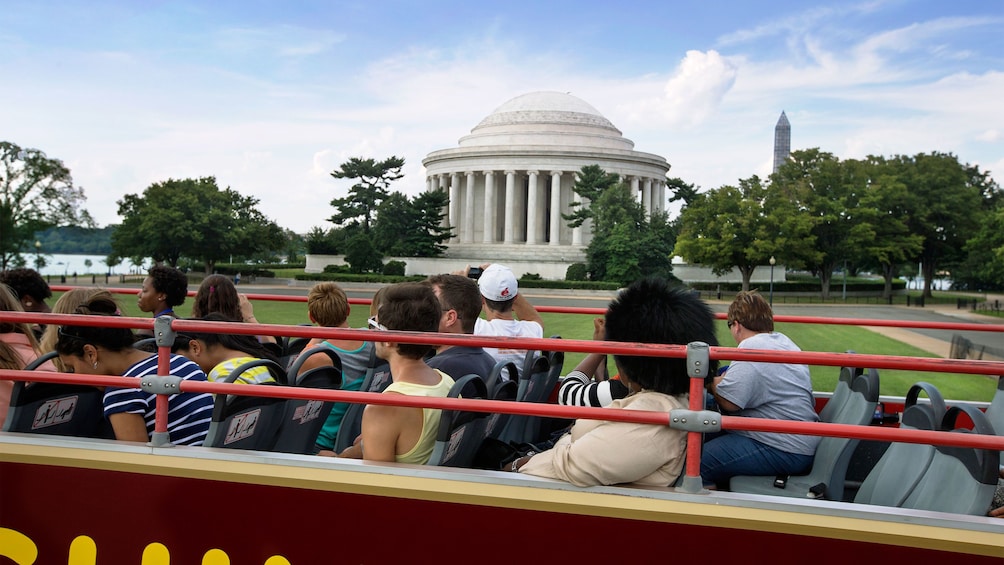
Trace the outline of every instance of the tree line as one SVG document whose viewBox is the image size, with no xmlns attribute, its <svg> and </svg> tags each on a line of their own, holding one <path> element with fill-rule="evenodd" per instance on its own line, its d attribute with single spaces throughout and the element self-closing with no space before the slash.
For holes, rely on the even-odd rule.
<svg viewBox="0 0 1004 565">
<path fill-rule="evenodd" d="M 1004 282 L 1004 210 L 1001 189 L 988 173 L 976 166 L 960 163 L 954 155 L 939 152 L 842 160 L 830 153 L 815 148 L 792 152 L 787 162 L 766 181 L 754 176 L 698 195 L 683 209 L 675 252 L 690 262 L 708 265 L 719 275 L 735 267 L 742 273 L 745 290 L 756 266 L 767 264 L 771 257 L 790 268 L 805 268 L 820 278 L 823 297 L 828 297 L 831 277 L 837 269 L 876 271 L 884 276 L 886 296 L 902 268 L 920 263 L 925 283 L 923 294 L 931 297 L 931 284 L 938 273 L 949 273 L 957 288 L 1000 289 Z"/>
<path fill-rule="evenodd" d="M 672 221 L 664 210 L 647 214 L 628 184 L 594 164 L 580 169 L 573 189 L 581 198 L 563 218 L 574 228 L 590 221 L 593 236 L 586 250 L 587 263 L 571 267 L 567 278 L 627 283 L 645 275 L 672 276 L 672 255 L 711 267 L 718 275 L 737 268 L 747 289 L 755 267 L 767 264 L 771 257 L 790 268 L 805 269 L 818 276 L 826 298 L 834 271 L 882 273 L 888 294 L 893 278 L 920 262 L 928 297 L 936 274 L 948 272 L 957 287 L 987 290 L 1004 288 L 1004 197 L 989 173 L 942 152 L 842 160 L 817 148 L 793 152 L 787 162 L 766 180 L 755 176 L 705 192 L 679 178 L 667 179 L 671 200 L 683 203 L 682 213 Z M 129 258 L 137 265 L 147 258 L 177 266 L 185 262 L 212 271 L 222 260 L 278 262 L 279 257 L 295 263 L 304 253 L 344 254 L 352 272 L 380 272 L 384 257 L 434 257 L 442 254 L 453 231 L 444 220 L 450 199 L 444 189 L 409 197 L 390 188 L 401 177 L 405 159 L 393 155 L 385 159 L 351 158 L 330 174 L 336 180 L 355 180 L 345 196 L 331 200 L 333 228 L 314 227 L 303 237 L 282 228 L 257 209 L 258 199 L 218 185 L 215 178 L 174 179 L 153 183 L 140 194 L 128 194 L 117 202 L 123 222 L 110 233 L 109 267 Z M 68 167 L 39 151 L 0 141 L 0 269 L 34 251 L 38 234 L 46 234 L 45 248 L 52 253 L 50 237 L 65 238 L 66 232 L 53 227 L 69 225 L 89 233 L 95 224 L 83 206 L 84 190 L 73 185 Z"/>
</svg>

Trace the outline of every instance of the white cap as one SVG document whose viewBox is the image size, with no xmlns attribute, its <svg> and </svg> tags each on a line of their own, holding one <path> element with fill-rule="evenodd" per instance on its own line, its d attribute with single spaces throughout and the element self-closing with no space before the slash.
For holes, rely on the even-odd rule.
<svg viewBox="0 0 1004 565">
<path fill-rule="evenodd" d="M 518 292 L 518 287 L 516 278 L 511 269 L 503 265 L 493 264 L 483 271 L 478 281 L 479 290 L 484 298 L 495 301 L 502 302 L 514 299 Z"/>
</svg>

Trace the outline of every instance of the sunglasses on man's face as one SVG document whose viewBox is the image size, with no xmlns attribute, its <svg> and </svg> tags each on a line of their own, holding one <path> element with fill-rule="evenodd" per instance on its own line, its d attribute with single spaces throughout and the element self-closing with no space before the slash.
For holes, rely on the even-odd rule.
<svg viewBox="0 0 1004 565">
<path fill-rule="evenodd" d="M 384 331 L 388 331 L 388 328 L 387 328 L 378 322 L 375 316 L 371 316 L 373 317 L 368 318 L 368 325 L 369 329 L 372 329 Z"/>
</svg>

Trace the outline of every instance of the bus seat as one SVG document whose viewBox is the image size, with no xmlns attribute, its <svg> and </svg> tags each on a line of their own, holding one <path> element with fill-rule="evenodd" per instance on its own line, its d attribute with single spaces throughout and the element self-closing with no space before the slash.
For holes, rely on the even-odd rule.
<svg viewBox="0 0 1004 565">
<path fill-rule="evenodd" d="M 896 507 L 902 506 L 907 497 L 917 485 L 933 458 L 935 450 L 933 445 L 895 442 L 889 447 L 862 483 L 854 498 L 854 503 L 860 503 Z M 911 387 L 905 399 L 900 427 L 905 429 L 936 430 L 940 428 L 946 412 L 945 404 L 938 389 L 927 382 L 918 382 Z M 927 404 L 917 404 L 921 392 L 925 392 L 931 402 Z"/>
<path fill-rule="evenodd" d="M 551 391 L 545 386 L 550 377 L 550 367 L 547 357 L 537 355 L 531 365 L 524 368 L 524 372 L 520 375 L 516 400 L 520 402 L 527 402 L 546 403 Z M 536 443 L 540 441 L 541 417 L 522 415 L 510 415 L 504 427 L 499 433 L 498 439 L 504 442 L 525 443 Z"/>
<path fill-rule="evenodd" d="M 493 400 L 508 401 L 515 401 L 518 393 L 518 385 L 516 381 L 510 380 L 501 380 L 500 375 L 503 370 L 507 370 L 514 374 L 516 373 L 516 367 L 512 362 L 500 361 L 495 365 L 488 380 L 492 385 L 488 391 L 488 398 Z M 512 415 L 495 412 L 488 415 L 486 423 L 484 436 L 497 438 Z"/>
<path fill-rule="evenodd" d="M 222 394 L 216 394 L 212 417 L 204 446 L 267 451 L 273 448 L 282 418 L 286 399 Z M 256 359 L 234 369 L 223 382 L 234 383 L 242 373 L 253 368 L 265 366 L 274 374 L 285 373 L 276 362 L 265 359 Z M 250 386 L 281 386 L 273 383 L 264 383 Z"/>
<path fill-rule="evenodd" d="M 309 454 L 313 452 L 317 437 L 325 423 L 335 403 L 312 399 L 287 399 L 281 424 L 272 450 L 286 453 Z M 312 368 L 295 377 L 301 365 L 294 362 L 289 378 L 293 386 L 331 390 L 340 389 L 342 382 L 342 370 L 340 358 L 335 351 L 322 346 L 323 352 L 329 356 L 333 364 Z M 310 355 L 306 355 L 296 360 L 305 359 Z"/>
<path fill-rule="evenodd" d="M 344 415 L 335 440 L 334 451 L 338 453 L 351 446 L 356 438 L 361 434 L 361 425 L 362 415 L 366 405 L 361 403 L 350 403 Z M 370 357 L 367 370 L 360 388 L 360 392 L 372 392 L 377 393 L 382 392 L 393 382 L 388 363 L 376 355 L 374 346 L 370 351 Z"/>
<path fill-rule="evenodd" d="M 905 508 L 982 516 L 987 514 L 997 486 L 1000 460 L 1000 451 L 965 447 L 936 446 L 932 460 L 923 476 L 901 506 Z M 948 408 L 941 429 L 961 433 L 976 433 L 993 435 L 994 431 L 983 412 L 970 405 L 959 405 Z M 963 411 L 974 424 L 972 431 L 955 427 L 956 417 Z"/>
<path fill-rule="evenodd" d="M 454 467 L 470 468 L 478 449 L 483 441 L 487 413 L 481 412 L 450 410 L 442 410 L 438 433 L 432 454 L 427 464 Z M 469 374 L 455 382 L 448 395 L 449 398 L 484 399 L 488 395 L 483 378 L 475 374 Z"/>
<path fill-rule="evenodd" d="M 996 391 L 990 405 L 986 410 L 985 414 L 988 421 L 993 428 L 996 435 L 1004 436 L 1004 376 L 998 376 Z M 1004 451 L 1002 451 L 1000 457 L 1004 461 Z"/>
<path fill-rule="evenodd" d="M 16 381 L 13 387 L 8 413 L 2 428 L 4 432 L 14 432 L 110 439 L 115 438 L 111 428 L 103 414 L 103 391 L 93 386 L 61 383 L 51 383 Z M 27 365 L 24 370 L 35 370 L 44 363 L 57 357 L 56 352 L 48 352 Z"/>
<path fill-rule="evenodd" d="M 854 378 L 863 373 L 863 369 L 854 367 L 841 367 L 839 373 L 838 381 L 830 398 L 819 414 L 820 421 L 825 422 L 832 423 L 832 420 L 849 397 L 851 393 L 851 385 Z"/>
</svg>

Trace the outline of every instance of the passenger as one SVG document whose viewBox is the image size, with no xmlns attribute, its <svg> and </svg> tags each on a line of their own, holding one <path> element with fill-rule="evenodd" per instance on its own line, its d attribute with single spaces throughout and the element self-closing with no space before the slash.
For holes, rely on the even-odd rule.
<svg viewBox="0 0 1004 565">
<path fill-rule="evenodd" d="M 194 299 L 191 313 L 193 318 L 202 318 L 211 313 L 219 313 L 231 321 L 241 321 L 247 323 L 259 323 L 254 315 L 253 306 L 246 296 L 239 293 L 230 278 L 222 275 L 214 274 L 206 277 L 201 284 Z M 276 337 L 268 335 L 257 335 L 258 340 L 262 343 L 277 347 Z"/>
<path fill-rule="evenodd" d="M 38 343 L 29 324 L 4 321 L 0 323 L 0 368 L 11 370 L 23 370 L 25 366 L 36 359 L 40 354 Z M 0 311 L 19 312 L 23 311 L 21 304 L 11 287 L 0 283 Z M 5 420 L 9 407 L 14 385 L 14 381 L 0 379 L 0 423 Z M 38 368 L 42 370 L 55 371 L 56 367 L 51 362 L 47 362 Z"/>
<path fill-rule="evenodd" d="M 507 470 L 563 480 L 579 486 L 589 486 L 628 483 L 664 487 L 675 483 L 682 470 L 686 445 L 686 432 L 665 426 L 596 420 L 577 420 L 568 433 L 562 436 L 550 450 L 516 459 Z M 670 286 L 666 279 L 649 278 L 635 282 L 619 294 L 609 305 L 605 317 L 605 338 L 610 341 L 674 344 L 685 344 L 695 341 L 716 345 L 713 314 L 707 305 L 688 291 Z M 615 363 L 622 381 L 631 392 L 627 397 L 612 402 L 610 408 L 666 412 L 687 407 L 689 383 L 686 360 L 679 358 L 614 355 Z"/>
<path fill-rule="evenodd" d="M 519 294 L 517 281 L 511 269 L 502 265 L 483 265 L 482 275 L 478 278 L 478 286 L 483 299 L 485 318 L 477 318 L 474 332 L 476 336 L 487 336 L 543 338 L 543 319 L 533 306 L 523 295 Z M 497 361 L 512 361 L 522 373 L 527 349 L 504 348 L 484 348 Z"/>
<path fill-rule="evenodd" d="M 147 276 L 144 280 L 137 300 L 139 311 L 151 313 L 156 317 L 165 315 L 177 318 L 173 308 L 184 303 L 188 290 L 188 282 L 187 275 L 178 269 L 167 266 L 158 265 L 150 268 Z"/>
<path fill-rule="evenodd" d="M 482 300 L 477 284 L 469 277 L 453 274 L 443 274 L 429 277 L 426 281 L 432 288 L 438 299 L 442 310 L 438 329 L 439 333 L 460 334 L 474 334 L 475 323 L 479 318 L 482 307 Z M 436 347 L 436 355 L 426 361 L 429 366 L 442 371 L 456 380 L 469 374 L 476 374 L 487 382 L 496 362 L 495 358 L 479 346 L 443 345 Z"/>
<path fill-rule="evenodd" d="M 374 405 L 365 407 L 362 422 L 362 434 L 355 444 L 342 452 L 339 456 L 379 461 L 395 461 L 401 463 L 426 464 L 431 455 L 438 430 L 441 410 L 435 409 Z M 454 382 L 449 376 L 426 365 L 423 359 L 432 347 L 427 345 L 378 341 L 375 345 L 377 354 L 389 362 L 394 380 L 383 393 L 443 398 L 447 396 Z M 436 332 L 441 314 L 441 307 L 430 286 L 419 283 L 402 283 L 388 287 L 382 298 L 377 317 L 369 321 L 374 329 Z"/>
<path fill-rule="evenodd" d="M 330 338 L 312 338 L 305 347 L 304 351 L 321 345 L 337 353 L 342 365 L 342 383 L 340 390 L 359 391 L 366 375 L 373 346 L 372 342 Z M 308 293 L 307 302 L 308 315 L 312 323 L 322 327 L 341 328 L 349 328 L 348 318 L 351 310 L 346 293 L 334 282 L 321 282 L 314 285 Z M 333 407 L 317 438 L 315 450 L 329 452 L 333 449 L 343 417 L 348 409 L 350 403 L 338 402 Z M 333 365 L 328 355 L 314 354 L 303 360 L 299 374 L 318 367 Z M 289 375 L 291 379 L 299 375 Z M 334 455 L 333 451 L 324 455 Z"/>
<path fill-rule="evenodd" d="M 707 385 L 724 414 L 789 421 L 816 422 L 819 418 L 815 411 L 809 367 L 803 364 L 736 361 L 730 364 L 727 371 Z M 721 432 L 714 437 L 707 438 L 702 452 L 701 473 L 704 482 L 726 489 L 730 478 L 739 475 L 791 475 L 804 474 L 810 470 L 817 445 L 821 438 L 813 436 L 734 430 Z M 783 351 L 801 351 L 788 337 L 774 330 L 772 309 L 765 299 L 754 291 L 739 292 L 727 311 L 727 323 L 738 348 Z"/>
<path fill-rule="evenodd" d="M 607 355 L 599 353 L 590 353 L 576 366 L 574 370 L 564 377 L 558 393 L 558 402 L 562 405 L 600 407 L 607 407 L 614 401 L 625 397 L 629 394 L 629 390 L 617 376 L 609 378 L 607 371 Z M 597 317 L 594 321 L 593 340 L 605 340 L 605 320 Z"/>
<path fill-rule="evenodd" d="M 59 328 L 56 349 L 62 362 L 75 373 L 94 375 L 119 375 L 138 378 L 157 375 L 158 356 L 133 348 L 134 334 L 127 328 L 117 328 L 65 325 Z M 104 415 L 109 420 L 117 440 L 147 442 L 154 430 L 156 395 L 138 389 L 108 387 L 104 394 Z M 182 445 L 201 445 L 207 435 L 213 408 L 213 400 L 211 394 L 190 392 L 169 395 L 169 416 L 168 429 L 171 443 Z M 206 381 L 206 375 L 197 365 L 180 355 L 171 354 L 169 373 L 185 380 Z M 119 311 L 115 301 L 99 297 L 90 300 L 78 308 L 76 313 L 100 316 L 117 316 Z"/>
<path fill-rule="evenodd" d="M 14 292 L 21 304 L 23 312 L 34 312 L 47 313 L 51 311 L 49 306 L 45 301 L 52 297 L 52 292 L 45 280 L 36 270 L 28 268 L 17 268 L 6 271 L 0 272 L 0 282 L 9 286 Z M 44 328 L 44 324 L 31 324 L 35 337 L 39 339 Z"/>
<path fill-rule="evenodd" d="M 250 335 L 191 331 L 187 331 L 175 340 L 176 352 L 197 364 L 207 375 L 207 380 L 211 382 L 223 382 L 237 368 L 244 364 L 261 359 L 266 359 L 277 362 L 279 361 L 259 343 L 255 337 Z M 234 382 L 240 384 L 260 384 L 277 382 L 272 373 L 266 366 L 257 366 L 242 372 Z M 222 322 L 229 321 L 222 314 L 212 313 L 199 320 L 210 322 Z"/>
<path fill-rule="evenodd" d="M 100 297 L 115 302 L 114 294 L 104 289 L 96 288 L 75 288 L 63 293 L 56 301 L 52 308 L 52 313 L 59 314 L 72 314 L 76 313 L 77 308 L 92 299 Z M 56 350 L 59 326 L 50 325 L 45 328 L 39 344 L 39 348 L 42 355 Z M 68 372 L 68 369 L 57 356 L 53 361 L 55 368 L 61 372 Z"/>
</svg>

